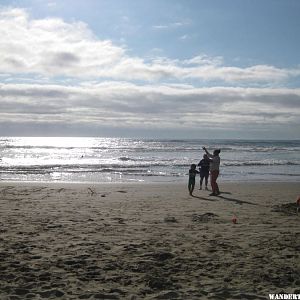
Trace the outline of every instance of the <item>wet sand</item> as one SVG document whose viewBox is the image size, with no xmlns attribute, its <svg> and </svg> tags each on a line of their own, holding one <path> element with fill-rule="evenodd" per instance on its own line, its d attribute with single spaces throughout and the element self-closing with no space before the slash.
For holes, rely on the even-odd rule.
<svg viewBox="0 0 300 300">
<path fill-rule="evenodd" d="M 170 299 L 269 299 L 268 293 L 300 293 L 300 215 L 296 209 L 296 199 L 300 194 L 300 183 L 220 183 L 222 194 L 218 197 L 209 197 L 209 191 L 195 190 L 194 197 L 189 195 L 185 184 L 103 184 L 96 185 L 36 183 L 32 184 L 1 182 L 0 190 L 0 299 Z M 238 219 L 236 225 L 231 221 L 234 216 Z"/>
</svg>

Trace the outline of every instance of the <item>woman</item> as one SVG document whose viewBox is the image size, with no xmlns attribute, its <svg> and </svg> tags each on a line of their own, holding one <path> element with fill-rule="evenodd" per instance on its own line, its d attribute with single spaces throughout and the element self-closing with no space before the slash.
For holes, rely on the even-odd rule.
<svg viewBox="0 0 300 300">
<path fill-rule="evenodd" d="M 217 179 L 219 175 L 220 159 L 219 155 L 221 151 L 221 150 L 218 149 L 214 150 L 213 154 L 210 154 L 204 146 L 203 149 L 206 153 L 209 158 L 210 162 L 210 177 L 211 181 L 212 193 L 211 192 L 210 196 L 216 196 L 220 194 L 219 188 L 217 183 Z"/>
</svg>

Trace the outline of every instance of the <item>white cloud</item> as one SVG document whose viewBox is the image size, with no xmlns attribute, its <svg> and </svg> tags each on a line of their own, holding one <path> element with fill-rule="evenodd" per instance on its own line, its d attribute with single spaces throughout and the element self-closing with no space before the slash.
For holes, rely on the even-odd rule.
<svg viewBox="0 0 300 300">
<path fill-rule="evenodd" d="M 15 120 L 21 120 L 25 122 L 63 122 L 67 124 L 78 123 L 99 125 L 144 127 L 155 128 L 160 127 L 185 128 L 201 126 L 205 124 L 210 129 L 218 126 L 229 127 L 243 125 L 271 126 L 275 124 L 285 126 L 292 124 L 299 127 L 300 121 L 300 89 L 278 89 L 218 88 L 196 88 L 186 85 L 153 85 L 140 86 L 124 82 L 87 83 L 77 86 L 44 85 L 32 84 L 1 84 L 0 89 L 0 104 L 1 108 L 0 117 L 1 122 L 11 122 Z"/>
<path fill-rule="evenodd" d="M 201 128 L 234 131 L 239 129 L 264 131 L 279 127 L 287 132 L 292 127 L 294 131 L 300 132 L 300 90 L 284 88 L 250 88 L 252 82 L 257 87 L 261 83 L 280 82 L 300 75 L 300 68 L 282 69 L 266 65 L 257 65 L 244 68 L 226 65 L 222 56 L 213 57 L 203 54 L 183 60 L 160 57 L 161 49 L 153 49 L 151 58 L 133 57 L 129 55 L 125 47 L 118 46 L 109 40 L 99 40 L 84 22 L 68 23 L 60 19 L 51 18 L 33 21 L 23 9 L 0 10 L 0 82 L 0 134 L 9 134 L 8 129 L 13 127 L 21 130 L 26 127 L 32 130 L 48 130 L 49 126 L 55 128 L 76 128 L 76 133 L 80 134 L 80 130 L 94 130 L 97 134 L 97 128 L 128 128 L 154 130 L 188 130 Z M 222 83 L 232 83 L 235 87 L 214 87 L 198 88 L 199 82 L 211 81 L 211 84 Z M 134 80 L 149 82 L 138 85 Z"/>
<path fill-rule="evenodd" d="M 68 23 L 60 19 L 51 18 L 36 20 L 31 20 L 26 11 L 19 9 L 1 9 L 0 14 L 0 34 L 1 38 L 0 49 L 0 73 L 17 74 L 32 74 L 51 77 L 62 76 L 83 79 L 100 79 L 158 81 L 169 80 L 175 80 L 183 82 L 190 79 L 204 81 L 220 81 L 238 84 L 239 83 L 250 82 L 257 83 L 261 82 L 280 81 L 300 75 L 300 69 L 282 69 L 266 65 L 258 65 L 245 68 L 225 66 L 222 57 L 210 57 L 203 54 L 190 59 L 181 61 L 164 58 L 158 58 L 147 61 L 140 57 L 133 57 L 128 54 L 125 47 L 114 45 L 111 41 L 98 39 L 84 22 L 78 22 Z M 177 28 L 186 24 L 178 22 L 171 25 Z"/>
<path fill-rule="evenodd" d="M 57 3 L 55 2 L 48 2 L 47 5 L 49 8 L 53 8 L 57 6 Z"/>
<path fill-rule="evenodd" d="M 174 22 L 172 23 L 167 24 L 161 25 L 163 24 L 157 25 L 153 25 L 152 28 L 158 30 L 173 29 L 181 27 L 188 25 L 188 23 L 186 22 Z"/>
<path fill-rule="evenodd" d="M 189 35 L 186 34 L 179 37 L 179 39 L 183 41 L 189 39 L 190 38 Z"/>
<path fill-rule="evenodd" d="M 204 65 L 219 66 L 223 64 L 223 58 L 219 56 L 220 57 L 209 57 L 208 55 L 202 54 L 204 55 L 199 55 L 190 59 L 184 60 L 183 63 L 185 65 Z"/>
</svg>

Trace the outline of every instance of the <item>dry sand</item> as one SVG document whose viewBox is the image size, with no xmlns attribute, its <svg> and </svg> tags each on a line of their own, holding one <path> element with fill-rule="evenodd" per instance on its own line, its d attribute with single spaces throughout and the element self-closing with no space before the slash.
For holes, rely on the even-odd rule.
<svg viewBox="0 0 300 300">
<path fill-rule="evenodd" d="M 300 193 L 300 184 L 294 183 L 220 183 L 222 194 L 218 197 L 208 197 L 209 192 L 195 190 L 195 197 L 190 197 L 185 184 L 102 184 L 97 185 L 0 183 L 0 299 L 172 299 L 268 299 L 268 293 L 300 293 L 300 230 L 300 216 L 296 212 L 296 198 Z M 234 213 L 237 217 L 237 224 L 231 223 Z"/>
</svg>

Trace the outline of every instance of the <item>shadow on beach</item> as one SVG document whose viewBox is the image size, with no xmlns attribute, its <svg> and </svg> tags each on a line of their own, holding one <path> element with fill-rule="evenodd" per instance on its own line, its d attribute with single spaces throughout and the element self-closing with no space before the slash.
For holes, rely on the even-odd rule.
<svg viewBox="0 0 300 300">
<path fill-rule="evenodd" d="M 201 196 L 190 195 L 194 198 L 197 198 L 201 200 L 204 200 L 213 202 L 218 201 L 218 200 L 210 198 L 200 197 Z"/>
<path fill-rule="evenodd" d="M 233 198 L 226 197 L 219 195 L 217 196 L 216 197 L 226 200 L 227 201 L 229 201 L 234 202 L 241 205 L 243 204 L 256 205 L 258 204 L 250 202 L 237 199 Z M 224 194 L 222 191 L 221 194 Z"/>
<path fill-rule="evenodd" d="M 240 205 L 245 204 L 253 205 L 257 205 L 256 203 L 248 202 L 249 201 L 244 201 L 239 199 L 231 198 L 223 196 L 222 195 L 222 194 L 231 195 L 231 193 L 229 192 L 221 192 L 221 195 L 215 196 L 216 197 L 220 198 L 224 200 L 233 202 Z M 219 200 L 212 198 L 208 198 L 199 196 L 191 195 L 194 199 L 195 198 L 202 200 L 213 202 L 214 202 Z"/>
</svg>

